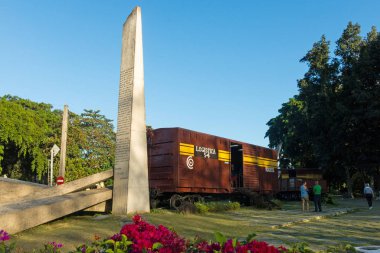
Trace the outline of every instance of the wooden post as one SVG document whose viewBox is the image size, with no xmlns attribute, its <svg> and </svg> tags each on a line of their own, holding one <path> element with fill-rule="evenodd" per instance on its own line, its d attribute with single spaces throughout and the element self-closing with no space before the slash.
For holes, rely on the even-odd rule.
<svg viewBox="0 0 380 253">
<path fill-rule="evenodd" d="M 62 122 L 62 131 L 61 140 L 60 159 L 59 176 L 65 177 L 65 173 L 66 155 L 66 147 L 67 139 L 68 119 L 68 106 L 66 105 L 64 105 L 63 117 Z"/>
</svg>

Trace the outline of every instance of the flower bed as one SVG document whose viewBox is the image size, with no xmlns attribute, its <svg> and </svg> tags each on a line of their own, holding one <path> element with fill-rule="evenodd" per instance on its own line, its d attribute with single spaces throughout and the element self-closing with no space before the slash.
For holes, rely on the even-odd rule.
<svg viewBox="0 0 380 253">
<path fill-rule="evenodd" d="M 246 240 L 242 241 L 235 239 L 229 239 L 218 233 L 215 234 L 215 241 L 207 241 L 197 238 L 191 241 L 183 238 L 173 231 L 161 225 L 157 227 L 146 222 L 138 215 L 133 216 L 133 223 L 124 225 L 121 229 L 119 233 L 103 240 L 97 239 L 90 244 L 82 244 L 70 253 L 151 253 L 155 252 L 160 253 L 294 253 L 298 252 L 313 253 L 304 243 L 293 245 L 291 249 L 286 249 L 284 246 L 276 247 L 264 242 L 253 240 L 254 235 L 249 235 Z M 7 253 L 16 252 L 14 244 L 8 244 L 10 237 L 4 230 L 0 230 L 0 253 Z M 32 252 L 49 253 L 60 253 L 64 245 L 54 242 L 44 244 L 42 249 Z M 347 247 L 336 250 L 331 250 L 327 252 L 351 252 L 352 247 Z"/>
</svg>

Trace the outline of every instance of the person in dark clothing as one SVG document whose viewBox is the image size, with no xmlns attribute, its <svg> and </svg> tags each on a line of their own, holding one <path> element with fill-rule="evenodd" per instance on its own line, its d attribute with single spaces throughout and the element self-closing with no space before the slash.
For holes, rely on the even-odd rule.
<svg viewBox="0 0 380 253">
<path fill-rule="evenodd" d="M 321 202 L 321 193 L 322 189 L 320 185 L 318 179 L 315 183 L 314 187 L 313 185 L 314 202 L 315 208 L 315 212 L 320 212 L 322 211 Z"/>
<path fill-rule="evenodd" d="M 368 183 L 366 183 L 364 188 L 363 192 L 367 200 L 367 202 L 370 210 L 371 208 L 372 210 L 372 199 L 374 196 L 374 192 L 371 187 L 370 187 Z"/>
</svg>

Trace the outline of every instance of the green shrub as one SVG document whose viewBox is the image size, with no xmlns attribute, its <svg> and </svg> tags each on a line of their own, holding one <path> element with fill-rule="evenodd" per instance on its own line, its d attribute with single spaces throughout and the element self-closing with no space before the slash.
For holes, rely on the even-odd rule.
<svg viewBox="0 0 380 253">
<path fill-rule="evenodd" d="M 240 209 L 240 203 L 238 202 L 228 202 L 227 205 L 227 210 L 236 210 Z"/>
<path fill-rule="evenodd" d="M 330 246 L 327 248 L 326 253 L 353 253 L 357 252 L 355 248 L 352 245 L 348 244 L 346 245 Z"/>
<path fill-rule="evenodd" d="M 149 211 L 152 213 L 157 214 L 163 214 L 169 212 L 167 210 L 160 208 L 153 208 Z"/>
<path fill-rule="evenodd" d="M 222 211 L 222 209 L 221 211 L 222 207 L 219 203 L 218 205 L 218 202 L 209 202 L 205 204 L 209 207 L 209 211 L 212 212 Z"/>
<path fill-rule="evenodd" d="M 196 208 L 198 213 L 203 214 L 208 212 L 209 211 L 209 207 L 204 203 L 200 202 L 195 202 L 194 204 Z"/>
<path fill-rule="evenodd" d="M 327 196 L 325 198 L 325 202 L 326 204 L 330 204 L 335 205 L 336 204 L 333 199 L 331 195 L 327 194 Z"/>
<path fill-rule="evenodd" d="M 287 253 L 314 253 L 314 251 L 310 249 L 307 243 L 303 242 L 299 242 L 294 244 L 289 248 L 288 249 Z"/>
<path fill-rule="evenodd" d="M 283 202 L 281 200 L 277 199 L 272 199 L 271 201 L 275 208 L 282 209 L 283 205 Z"/>
<path fill-rule="evenodd" d="M 220 212 L 225 211 L 236 210 L 240 208 L 240 203 L 238 202 L 230 202 L 220 201 L 216 202 L 214 201 L 212 202 L 196 202 L 194 203 L 198 213 L 203 214 L 209 212 Z"/>
<path fill-rule="evenodd" d="M 318 253 L 353 253 L 357 252 L 354 247 L 348 244 L 346 245 L 341 245 L 333 246 L 329 246 L 326 250 L 318 251 Z M 299 242 L 292 245 L 287 249 L 287 253 L 314 253 L 316 252 L 311 249 L 310 249 L 307 243 L 303 242 Z"/>
</svg>

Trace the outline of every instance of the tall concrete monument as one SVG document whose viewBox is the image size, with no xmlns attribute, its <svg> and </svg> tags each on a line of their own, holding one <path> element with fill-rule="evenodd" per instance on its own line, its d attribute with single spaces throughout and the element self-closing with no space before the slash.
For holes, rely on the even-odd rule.
<svg viewBox="0 0 380 253">
<path fill-rule="evenodd" d="M 113 214 L 123 214 L 135 212 L 150 212 L 149 199 L 148 172 L 145 109 L 144 81 L 143 58 L 142 35 L 141 7 L 136 7 L 129 16 L 123 26 L 122 46 L 118 107 L 118 118 L 116 140 L 116 152 L 114 174 L 113 201 L 112 208 Z"/>
</svg>

